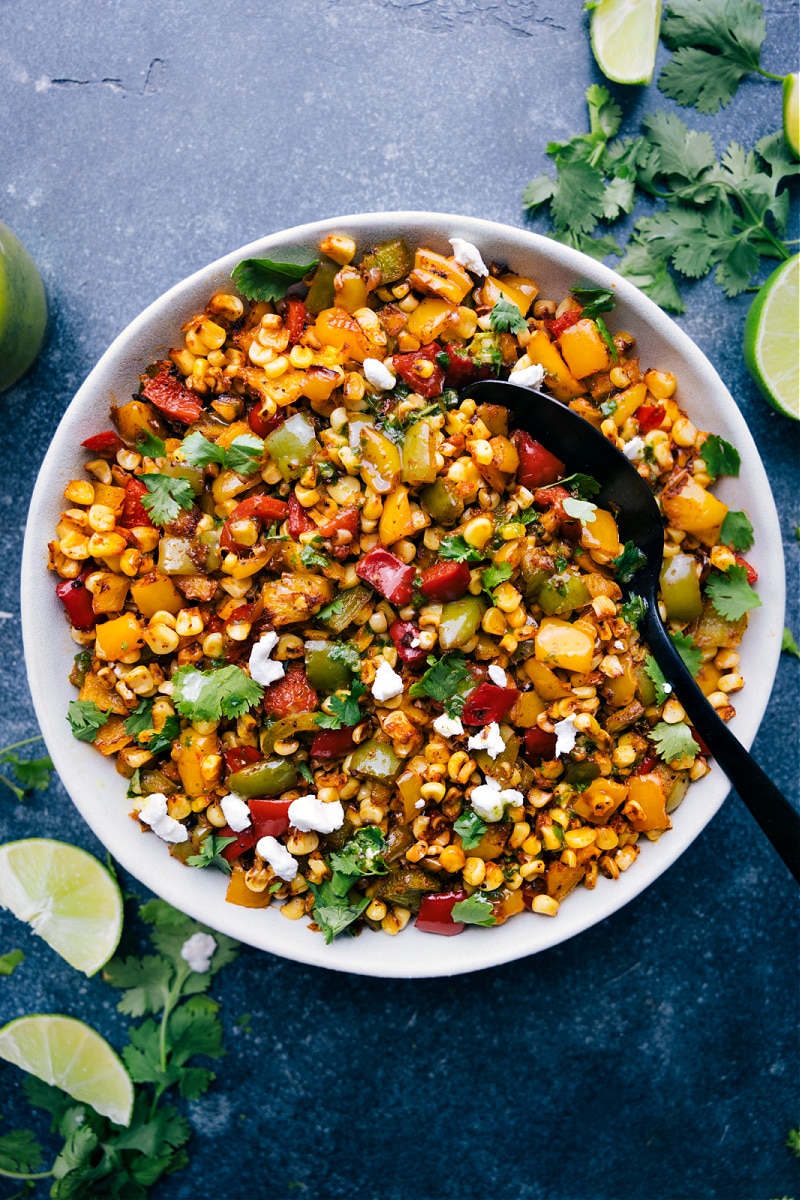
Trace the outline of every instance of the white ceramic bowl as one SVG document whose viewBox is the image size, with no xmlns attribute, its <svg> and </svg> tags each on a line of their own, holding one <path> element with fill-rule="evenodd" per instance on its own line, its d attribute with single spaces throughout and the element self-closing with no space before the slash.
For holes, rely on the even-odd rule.
<svg viewBox="0 0 800 1200">
<path fill-rule="evenodd" d="M 137 390 L 139 373 L 179 341 L 180 324 L 204 307 L 210 294 L 229 284 L 231 270 L 245 257 L 314 258 L 320 237 L 333 231 L 354 235 L 361 250 L 389 235 L 404 235 L 410 243 L 449 253 L 448 238 L 458 235 L 477 245 L 486 260 L 506 260 L 515 271 L 535 277 L 543 295 L 561 298 L 579 277 L 617 290 L 613 327 L 632 330 L 643 365 L 675 372 L 679 381 L 677 397 L 699 427 L 717 432 L 738 447 L 743 460 L 739 480 L 723 479 L 716 492 L 733 507 L 748 511 L 757 535 L 751 558 L 760 573 L 762 606 L 754 612 L 742 650 L 742 670 L 748 685 L 738 698 L 733 730 L 746 747 L 752 742 L 768 703 L 777 665 L 783 624 L 784 578 L 779 525 L 766 474 L 743 417 L 714 369 L 695 345 L 654 303 L 608 268 L 567 247 L 528 232 L 479 219 L 433 213 L 358 214 L 306 225 L 267 236 L 226 256 L 176 285 L 152 304 L 113 342 L 73 399 L 57 429 L 38 476 L 29 513 L 22 568 L 22 618 L 28 677 L 38 720 L 58 773 L 81 815 L 123 868 L 168 902 L 219 931 L 285 958 L 338 970 L 382 977 L 446 976 L 484 968 L 530 955 L 574 936 L 629 902 L 679 857 L 723 803 L 730 786 L 718 768 L 692 788 L 673 818 L 674 828 L 654 844 L 644 839 L 639 860 L 614 883 L 601 877 L 595 890 L 575 889 L 554 919 L 524 914 L 495 929 L 467 928 L 460 936 L 445 938 L 419 933 L 411 926 L 395 938 L 366 931 L 356 938 L 341 936 L 330 947 L 302 921 L 286 922 L 276 909 L 250 910 L 225 903 L 226 878 L 219 872 L 188 869 L 169 856 L 165 843 L 138 831 L 130 817 L 125 783 L 109 761 L 71 735 L 65 712 L 75 693 L 67 678 L 76 649 L 46 569 L 46 545 L 61 508 L 66 481 L 81 476 L 85 455 L 80 441 L 108 424 L 109 402 L 126 399 Z"/>
</svg>

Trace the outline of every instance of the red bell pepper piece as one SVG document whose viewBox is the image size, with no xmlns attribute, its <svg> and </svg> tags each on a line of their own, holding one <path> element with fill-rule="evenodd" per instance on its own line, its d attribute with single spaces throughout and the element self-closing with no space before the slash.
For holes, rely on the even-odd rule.
<svg viewBox="0 0 800 1200">
<path fill-rule="evenodd" d="M 310 712 L 318 709 L 318 695 L 308 682 L 304 668 L 299 664 L 292 664 L 284 678 L 266 687 L 263 697 L 263 708 L 266 713 L 281 718 L 294 714 Z"/>
<path fill-rule="evenodd" d="M 535 766 L 544 760 L 548 761 L 554 759 L 557 740 L 557 735 L 534 726 L 525 731 L 525 757 L 531 765 Z"/>
<path fill-rule="evenodd" d="M 758 571 L 741 555 L 735 552 L 735 559 L 737 564 L 745 568 L 747 583 L 753 585 L 758 579 Z"/>
<path fill-rule="evenodd" d="M 461 889 L 449 892 L 426 895 L 422 898 L 415 926 L 419 931 L 448 936 L 452 936 L 463 931 L 465 924 L 453 920 L 452 913 L 454 906 L 467 898 L 467 893 Z"/>
<path fill-rule="evenodd" d="M 123 502 L 122 512 L 117 520 L 117 524 L 125 528 L 130 528 L 138 526 L 148 526 L 152 527 L 153 523 L 148 512 L 141 503 L 141 497 L 147 494 L 147 487 L 137 477 L 131 477 L 125 481 L 125 494 Z"/>
<path fill-rule="evenodd" d="M 261 410 L 261 405 L 257 405 L 252 408 L 248 414 L 248 422 L 254 433 L 263 438 L 273 431 L 287 419 L 282 412 L 270 417 L 263 416 Z"/>
<path fill-rule="evenodd" d="M 450 342 L 445 348 L 444 352 L 449 360 L 449 364 L 445 369 L 445 386 L 460 390 L 470 383 L 487 378 L 491 375 L 491 367 L 487 365 L 480 365 L 468 354 L 463 354 Z"/>
<path fill-rule="evenodd" d="M 635 415 L 638 421 L 641 432 L 646 433 L 658 428 L 662 423 L 666 415 L 666 410 L 664 406 L 660 404 L 643 404 L 636 410 Z"/>
<path fill-rule="evenodd" d="M 546 325 L 553 338 L 556 339 L 567 329 L 571 327 L 579 321 L 582 317 L 582 308 L 568 310 L 559 317 L 547 320 Z"/>
<path fill-rule="evenodd" d="M 476 725 L 483 726 L 493 723 L 499 723 L 509 712 L 520 694 L 517 688 L 500 687 L 494 684 L 484 682 L 479 684 L 467 698 L 461 718 L 464 725 Z"/>
<path fill-rule="evenodd" d="M 147 379 L 143 386 L 142 395 L 170 419 L 186 425 L 192 424 L 199 419 L 203 411 L 201 401 L 195 393 L 191 392 L 172 374 L 169 365 L 165 364 L 155 377 Z"/>
<path fill-rule="evenodd" d="M 301 338 L 305 328 L 307 312 L 304 302 L 297 298 L 288 298 L 284 321 L 289 337 L 290 346 L 296 344 Z"/>
<path fill-rule="evenodd" d="M 247 801 L 257 838 L 269 836 L 278 837 L 287 831 L 290 823 L 288 813 L 289 808 L 292 801 L 273 798 L 254 798 Z"/>
<path fill-rule="evenodd" d="M 631 773 L 638 776 L 650 773 L 655 767 L 659 761 L 656 755 L 650 754 L 646 754 L 639 765 Z"/>
<path fill-rule="evenodd" d="M 225 838 L 234 838 L 235 840 L 227 845 L 220 851 L 220 855 L 228 862 L 233 862 L 248 850 L 252 849 L 258 841 L 258 834 L 252 825 L 238 833 L 227 825 L 218 831 L 218 836 Z"/>
<path fill-rule="evenodd" d="M 429 399 L 441 394 L 444 386 L 445 370 L 436 360 L 442 352 L 441 347 L 434 342 L 416 351 L 392 357 L 393 370 L 419 395 Z M 429 362 L 433 365 L 433 372 L 427 376 L 420 373 L 420 364 Z"/>
<path fill-rule="evenodd" d="M 565 488 L 557 486 L 538 489 L 534 494 L 534 503 L 536 507 L 544 509 L 553 508 L 559 523 L 560 532 L 566 537 L 576 541 L 580 536 L 581 530 L 580 521 L 571 517 L 564 511 L 563 502 L 571 495 Z"/>
<path fill-rule="evenodd" d="M 298 500 L 293 490 L 288 497 L 288 531 L 291 538 L 298 540 L 300 534 L 315 529 L 315 524 Z"/>
<path fill-rule="evenodd" d="M 471 573 L 467 563 L 449 561 L 436 563 L 422 572 L 422 580 L 419 589 L 426 597 L 435 601 L 448 602 L 457 600 L 464 595 L 470 585 Z"/>
<path fill-rule="evenodd" d="M 63 580 L 56 586 L 56 594 L 63 604 L 73 627 L 78 630 L 88 630 L 95 626 L 97 619 L 92 606 L 92 596 L 85 585 L 85 581 L 91 571 L 86 569 L 75 580 Z"/>
<path fill-rule="evenodd" d="M 311 757 L 326 760 L 341 757 L 351 752 L 354 748 L 353 727 L 344 727 L 337 730 L 320 730 L 315 736 L 311 744 L 310 751 Z"/>
<path fill-rule="evenodd" d="M 519 457 L 519 465 L 517 471 L 517 484 L 530 489 L 537 489 L 553 483 L 565 475 L 565 464 L 550 452 L 540 443 L 523 430 L 515 430 L 511 437 Z"/>
<path fill-rule="evenodd" d="M 359 511 L 353 507 L 347 507 L 342 509 L 331 519 L 319 527 L 318 533 L 327 544 L 325 549 L 337 559 L 344 559 L 357 547 L 356 540 L 359 532 L 360 520 Z M 349 538 L 340 541 L 338 536 L 340 532 L 349 534 Z"/>
<path fill-rule="evenodd" d="M 410 602 L 413 592 L 412 584 L 415 574 L 415 568 L 404 563 L 389 551 L 377 545 L 367 553 L 356 565 L 356 572 L 359 577 L 372 586 L 391 603 L 402 607 Z"/>
<path fill-rule="evenodd" d="M 389 628 L 389 634 L 393 641 L 398 655 L 403 662 L 413 665 L 426 661 L 428 652 L 418 645 L 414 646 L 412 642 L 419 640 L 419 631 L 413 623 L 397 619 Z"/>
<path fill-rule="evenodd" d="M 220 532 L 220 548 L 225 551 L 234 551 L 236 544 L 230 526 L 232 522 L 250 517 L 263 521 L 285 520 L 289 512 L 289 505 L 284 501 L 273 497 L 262 495 L 249 496 L 234 508 L 224 524 Z"/>
<path fill-rule="evenodd" d="M 114 457 L 119 449 L 123 449 L 124 445 L 118 434 L 113 429 L 90 436 L 81 443 L 82 446 L 105 457 Z"/>
<path fill-rule="evenodd" d="M 251 746 L 241 746 L 227 749 L 222 753 L 225 760 L 227 774 L 232 774 L 240 770 L 244 767 L 260 760 L 262 756 L 256 748 Z"/>
</svg>

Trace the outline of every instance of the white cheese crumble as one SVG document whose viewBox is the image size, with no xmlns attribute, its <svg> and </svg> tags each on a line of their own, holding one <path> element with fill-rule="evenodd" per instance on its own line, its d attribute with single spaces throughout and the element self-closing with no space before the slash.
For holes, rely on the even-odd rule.
<svg viewBox="0 0 800 1200">
<path fill-rule="evenodd" d="M 525 387 L 536 388 L 541 384 L 544 379 L 545 373 L 543 367 L 539 364 L 533 364 L 519 369 L 512 370 L 509 376 L 509 382 Z"/>
<path fill-rule="evenodd" d="M 414 807 L 417 809 L 423 809 L 425 806 L 425 799 L 420 799 L 416 801 Z"/>
<path fill-rule="evenodd" d="M 492 722 L 477 734 L 470 737 L 468 743 L 468 749 L 485 750 L 492 759 L 496 759 L 505 749 L 505 744 L 500 733 L 498 722 Z"/>
<path fill-rule="evenodd" d="M 146 799 L 138 813 L 139 819 L 149 827 L 162 840 L 169 843 L 181 843 L 187 841 L 189 837 L 187 829 L 178 821 L 167 814 L 167 797 L 162 793 L 152 793 Z"/>
<path fill-rule="evenodd" d="M 382 361 L 375 358 L 367 357 L 363 363 L 364 374 L 371 385 L 382 390 L 392 390 L 396 383 L 396 377 L 386 366 Z"/>
<path fill-rule="evenodd" d="M 190 967 L 193 972 L 204 974 L 209 970 L 212 958 L 217 946 L 216 940 L 209 934 L 202 932 L 197 932 L 187 939 L 181 947 L 180 956 Z"/>
<path fill-rule="evenodd" d="M 344 810 L 340 801 L 323 802 L 313 793 L 298 798 L 291 803 L 288 810 L 288 816 L 291 826 L 302 832 L 316 831 L 325 835 L 340 828 L 344 822 Z"/>
<path fill-rule="evenodd" d="M 488 673 L 489 677 L 494 684 L 500 687 L 508 688 L 508 678 L 506 673 L 499 665 L 491 664 L 488 669 Z"/>
<path fill-rule="evenodd" d="M 642 459 L 645 447 L 644 439 L 639 436 L 635 436 L 622 447 L 625 456 L 629 461 L 636 462 Z"/>
<path fill-rule="evenodd" d="M 296 861 L 282 843 L 272 836 L 265 836 L 260 839 L 256 846 L 256 852 L 274 871 L 277 876 L 287 882 L 291 882 L 297 875 L 298 865 Z"/>
<path fill-rule="evenodd" d="M 488 275 L 488 270 L 477 247 L 473 244 L 459 237 L 448 239 L 453 249 L 453 256 L 458 263 L 474 274 L 484 277 Z"/>
<path fill-rule="evenodd" d="M 500 783 L 487 775 L 485 783 L 474 788 L 470 797 L 470 803 L 475 812 L 484 820 L 493 824 L 501 820 L 507 805 L 520 806 L 524 801 L 523 793 L 518 790 L 510 788 L 502 789 Z"/>
<path fill-rule="evenodd" d="M 230 793 L 221 799 L 220 806 L 228 824 L 234 832 L 238 833 L 251 826 L 251 817 L 249 808 L 245 800 L 235 793 Z"/>
<path fill-rule="evenodd" d="M 562 720 L 555 724 L 554 729 L 557 736 L 557 741 L 555 749 L 555 755 L 557 758 L 570 752 L 576 744 L 577 732 L 574 721 L 574 716 L 570 715 Z"/>
<path fill-rule="evenodd" d="M 251 677 L 259 684 L 266 686 L 275 682 L 284 677 L 285 669 L 282 663 L 271 661 L 271 655 L 278 642 L 278 635 L 273 631 L 269 631 L 262 636 L 252 649 L 249 660 L 249 666 Z"/>
<path fill-rule="evenodd" d="M 442 736 L 448 738 L 464 734 L 464 728 L 461 719 L 457 717 L 451 717 L 444 713 L 433 721 L 432 725 L 435 731 Z"/>
<path fill-rule="evenodd" d="M 374 698 L 378 703 L 383 702 L 403 694 L 403 682 L 401 676 L 395 672 L 388 662 L 384 658 L 379 665 L 371 690 Z"/>
</svg>

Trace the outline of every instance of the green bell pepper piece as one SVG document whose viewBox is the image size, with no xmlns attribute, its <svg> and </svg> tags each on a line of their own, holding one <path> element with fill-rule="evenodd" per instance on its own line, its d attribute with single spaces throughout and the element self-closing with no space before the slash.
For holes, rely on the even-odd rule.
<svg viewBox="0 0 800 1200">
<path fill-rule="evenodd" d="M 538 592 L 538 602 L 547 616 L 569 616 L 575 609 L 583 607 L 591 601 L 591 595 L 579 575 L 570 573 L 552 576 L 544 582 Z"/>
<path fill-rule="evenodd" d="M 355 775 L 367 778 L 379 783 L 388 784 L 393 782 L 401 766 L 401 760 L 390 745 L 371 738 L 357 747 L 350 757 L 350 772 Z"/>
<path fill-rule="evenodd" d="M 335 648 L 341 643 L 320 639 L 312 639 L 305 642 L 305 663 L 307 679 L 313 688 L 332 693 L 340 689 L 349 688 L 352 682 L 353 672 L 346 662 L 334 656 Z"/>
<path fill-rule="evenodd" d="M 231 792 L 247 798 L 276 796 L 294 787 L 297 781 L 297 773 L 293 762 L 286 758 L 274 757 L 245 767 L 229 776 L 227 782 Z"/>
<path fill-rule="evenodd" d="M 159 468 L 161 473 L 170 477 L 184 479 L 188 481 L 195 496 L 200 496 L 204 490 L 204 473 L 202 468 L 180 463 L 168 463 Z"/>
<path fill-rule="evenodd" d="M 361 271 L 371 282 L 377 278 L 376 287 L 396 282 L 405 278 L 414 267 L 414 255 L 406 242 L 401 237 L 381 242 L 364 255 L 361 262 Z"/>
<path fill-rule="evenodd" d="M 402 481 L 411 485 L 431 484 L 436 480 L 437 472 L 432 428 L 427 421 L 421 420 L 411 425 L 405 432 L 402 450 Z"/>
<path fill-rule="evenodd" d="M 158 567 L 164 573 L 168 575 L 189 576 L 198 574 L 198 567 L 192 556 L 192 541 L 188 538 L 165 535 L 159 541 Z"/>
<path fill-rule="evenodd" d="M 315 453 L 320 449 L 312 420 L 305 413 L 296 413 L 265 438 L 265 446 L 286 481 L 298 478 L 312 461 Z"/>
<path fill-rule="evenodd" d="M 468 595 L 459 600 L 447 603 L 443 605 L 439 628 L 439 640 L 442 650 L 447 651 L 459 648 L 468 643 L 479 630 L 481 622 L 486 606 L 480 597 Z"/>
<path fill-rule="evenodd" d="M 312 278 L 305 301 L 306 309 L 315 316 L 324 310 L 335 306 L 335 294 L 334 279 L 340 268 L 336 263 L 330 260 L 322 259 L 319 264 Z"/>
<path fill-rule="evenodd" d="M 445 527 L 455 525 L 460 519 L 464 510 L 464 503 L 458 492 L 457 485 L 452 481 L 440 477 L 431 484 L 423 488 L 420 493 L 420 500 L 423 507 L 435 522 Z"/>
<path fill-rule="evenodd" d="M 366 605 L 372 603 L 372 593 L 370 589 L 362 585 L 357 585 L 356 587 L 339 592 L 335 602 L 335 610 L 324 619 L 329 629 L 336 634 L 343 632 L 356 618 Z"/>
<path fill-rule="evenodd" d="M 486 750 L 475 751 L 473 755 L 477 764 L 485 772 L 492 774 L 492 768 L 500 764 L 508 764 L 512 766 L 516 763 L 519 755 L 521 740 L 509 725 L 501 724 L 499 730 L 505 748 L 494 760 Z"/>
<path fill-rule="evenodd" d="M 692 555 L 678 554 L 665 561 L 660 578 L 661 595 L 667 611 L 668 618 L 677 621 L 688 621 L 700 617 L 702 610 L 702 601 L 695 560 Z"/>
</svg>

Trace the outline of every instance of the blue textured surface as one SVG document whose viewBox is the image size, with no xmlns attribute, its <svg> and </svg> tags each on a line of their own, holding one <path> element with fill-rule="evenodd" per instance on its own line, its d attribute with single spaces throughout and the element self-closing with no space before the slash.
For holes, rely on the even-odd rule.
<svg viewBox="0 0 800 1200">
<path fill-rule="evenodd" d="M 532 959 L 454 981 L 388 982 L 334 975 L 245 950 L 212 991 L 222 1001 L 229 1051 L 212 1092 L 188 1109 L 194 1129 L 191 1167 L 154 1189 L 158 1197 L 314 1196 L 327 1200 L 479 1200 L 763 1200 L 800 1193 L 795 1162 L 783 1142 L 798 1121 L 796 888 L 734 796 L 678 863 L 624 911 L 576 940 Z M 465 212 L 523 226 L 520 191 L 547 164 L 545 142 L 585 127 L 584 88 L 598 81 L 578 0 L 296 0 L 288 5 L 71 1 L 31 7 L 0 0 L 0 216 L 24 241 L 42 269 L 51 306 L 51 329 L 43 357 L 26 380 L 0 397 L 0 665 L 0 747 L 35 732 L 19 636 L 18 564 L 28 497 L 51 431 L 78 386 L 114 335 L 167 286 L 240 244 L 284 226 L 340 213 L 396 208 Z M 797 428 L 766 407 L 743 369 L 740 347 L 748 296 L 727 302 L 709 281 L 687 289 L 689 312 L 680 322 L 713 361 L 746 415 L 762 453 L 781 515 L 789 579 L 790 625 L 800 635 L 797 607 Z M 9 916 L 0 912 L 0 953 L 20 945 L 28 958 L 10 979 L 0 979 L 0 1023 L 26 1011 L 63 1011 L 82 1017 L 119 1045 L 126 1027 L 104 982 L 80 978 Z M 784 656 L 755 752 L 787 794 L 798 797 L 798 663 Z M 53 835 L 102 852 L 57 783 L 22 806 L 0 794 L 0 838 Z M 733 137 L 749 146 L 780 123 L 779 88 L 754 77 L 718 117 L 681 114 L 696 128 L 710 128 L 720 151 Z M 797 0 L 771 0 L 764 65 L 777 72 L 796 67 Z M 2 1129 L 28 1122 L 17 1071 L 0 1064 Z M 666 103 L 655 86 L 618 92 L 630 133 L 645 112 Z M 242 1013 L 252 1013 L 252 1033 L 235 1026 Z"/>
</svg>

